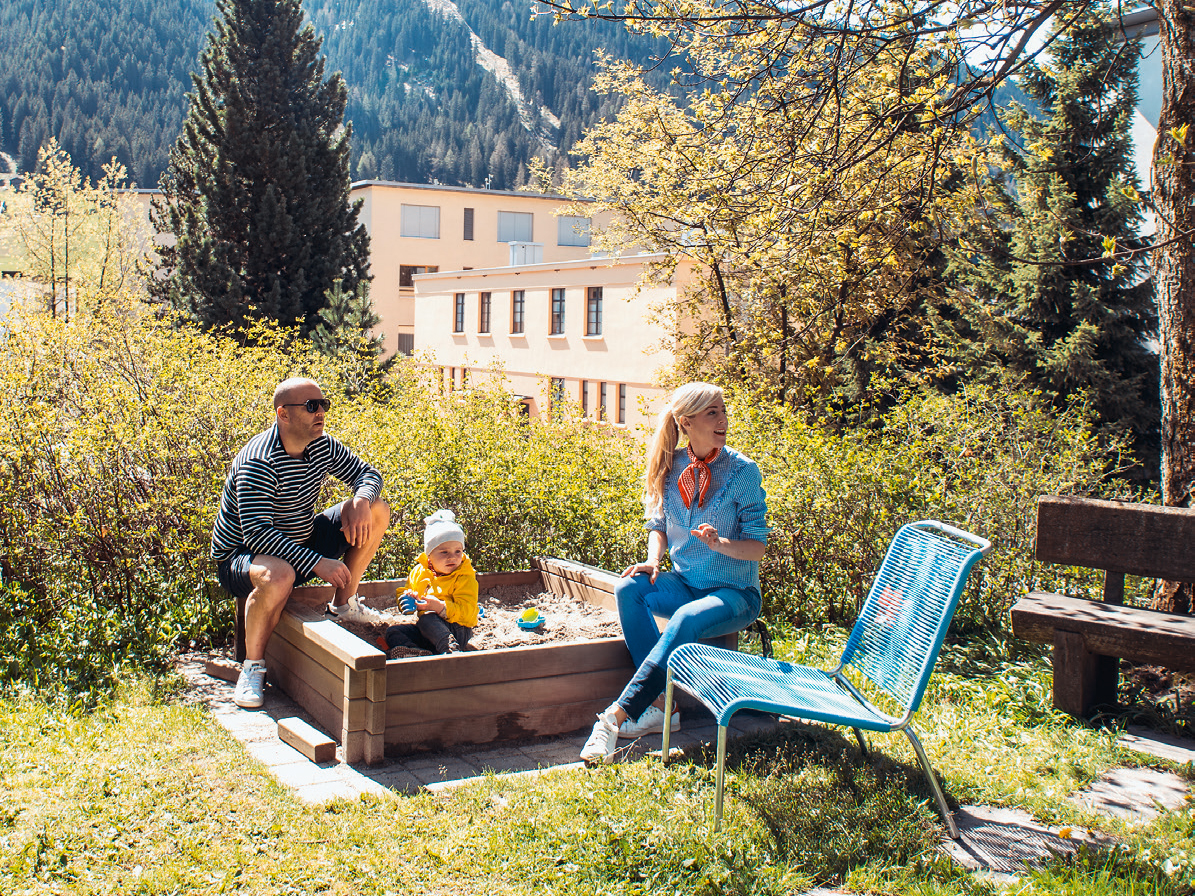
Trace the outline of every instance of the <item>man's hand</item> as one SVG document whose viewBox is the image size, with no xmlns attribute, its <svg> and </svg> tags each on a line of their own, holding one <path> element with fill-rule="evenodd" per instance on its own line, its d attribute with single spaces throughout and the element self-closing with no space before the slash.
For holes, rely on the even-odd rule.
<svg viewBox="0 0 1195 896">
<path fill-rule="evenodd" d="M 356 497 L 344 502 L 341 512 L 341 528 L 350 546 L 359 547 L 367 544 L 370 538 L 372 526 L 372 515 L 370 502 L 366 498 Z"/>
<path fill-rule="evenodd" d="M 313 570 L 315 574 L 326 582 L 339 588 L 348 587 L 351 577 L 348 567 L 342 562 L 333 558 L 323 557 L 316 565 Z"/>
</svg>

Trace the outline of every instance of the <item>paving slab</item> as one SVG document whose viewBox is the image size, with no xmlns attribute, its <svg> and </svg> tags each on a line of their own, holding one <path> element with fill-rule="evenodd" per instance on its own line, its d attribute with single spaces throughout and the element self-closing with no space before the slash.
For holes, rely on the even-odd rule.
<svg viewBox="0 0 1195 896">
<path fill-rule="evenodd" d="M 1188 804 L 1192 797 L 1187 783 L 1175 774 L 1150 768 L 1117 768 L 1107 772 L 1089 787 L 1068 797 L 1071 802 L 1083 807 L 1138 823 L 1144 823 L 1156 817 L 1161 810 L 1175 811 Z"/>
<path fill-rule="evenodd" d="M 1195 763 L 1195 740 L 1158 732 L 1138 726 L 1128 726 L 1125 733 L 1118 738 L 1117 742 L 1120 746 L 1139 752 L 1180 763 Z"/>
<path fill-rule="evenodd" d="M 1075 854 L 1082 843 L 1103 842 L 1096 833 L 1071 827 L 1042 825 L 1024 810 L 978 805 L 959 807 L 953 814 L 960 833 L 958 840 L 944 839 L 940 849 L 964 868 L 994 876 L 999 880 L 1004 876 L 1022 874 L 1027 866 L 1038 867 L 1054 855 L 1066 856 Z"/>
</svg>

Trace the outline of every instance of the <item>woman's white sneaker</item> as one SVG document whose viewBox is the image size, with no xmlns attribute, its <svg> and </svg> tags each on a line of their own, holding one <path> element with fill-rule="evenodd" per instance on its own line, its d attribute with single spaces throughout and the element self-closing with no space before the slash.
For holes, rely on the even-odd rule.
<svg viewBox="0 0 1195 896">
<path fill-rule="evenodd" d="M 619 728 L 618 739 L 633 739 L 650 734 L 663 734 L 664 714 L 660 708 L 652 705 L 642 714 L 638 720 L 626 719 Z M 679 712 L 674 712 L 671 718 L 670 731 L 674 732 L 680 729 L 680 719 Z"/>
<path fill-rule="evenodd" d="M 610 762 L 616 749 L 619 729 L 612 712 L 607 710 L 599 714 L 590 736 L 582 750 L 580 756 L 586 766 L 591 767 Z"/>
</svg>

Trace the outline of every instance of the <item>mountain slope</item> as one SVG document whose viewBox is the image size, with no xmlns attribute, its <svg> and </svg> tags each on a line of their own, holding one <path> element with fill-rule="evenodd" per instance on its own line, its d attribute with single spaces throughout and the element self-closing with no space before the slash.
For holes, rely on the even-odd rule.
<svg viewBox="0 0 1195 896">
<path fill-rule="evenodd" d="M 303 7 L 324 44 L 328 71 L 342 71 L 351 96 L 346 114 L 354 129 L 353 177 L 513 188 L 524 182 L 527 161 L 538 154 L 559 165 L 587 126 L 611 110 L 588 89 L 597 47 L 626 58 L 649 58 L 653 46 L 616 26 L 598 22 L 553 26 L 548 16 L 532 19 L 525 4 L 487 0 L 306 0 Z M 155 186 L 181 125 L 193 71 L 216 9 L 212 0 L 7 0 L 0 7 L 0 150 L 10 153 L 24 171 L 35 162 L 37 149 L 54 135 L 84 171 L 94 176 L 112 154 L 127 166 L 136 183 Z"/>
</svg>

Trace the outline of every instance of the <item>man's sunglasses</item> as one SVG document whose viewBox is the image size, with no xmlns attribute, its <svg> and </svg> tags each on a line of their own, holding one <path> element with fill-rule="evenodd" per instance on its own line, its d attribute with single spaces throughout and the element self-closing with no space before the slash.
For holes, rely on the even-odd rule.
<svg viewBox="0 0 1195 896">
<path fill-rule="evenodd" d="M 332 404 L 329 398 L 321 398 L 319 399 L 309 399 L 301 403 L 291 403 L 281 405 L 284 407 L 301 406 L 305 408 L 308 413 L 314 414 L 319 408 L 328 413 Z"/>
</svg>

